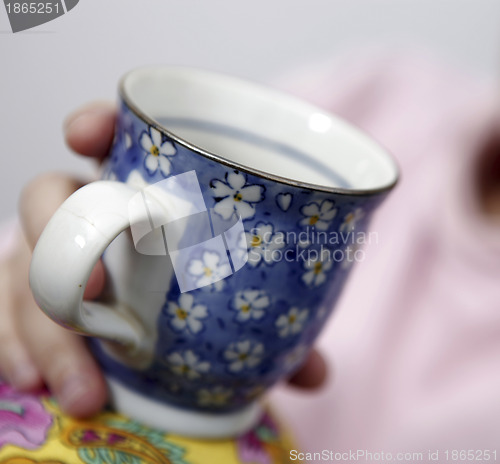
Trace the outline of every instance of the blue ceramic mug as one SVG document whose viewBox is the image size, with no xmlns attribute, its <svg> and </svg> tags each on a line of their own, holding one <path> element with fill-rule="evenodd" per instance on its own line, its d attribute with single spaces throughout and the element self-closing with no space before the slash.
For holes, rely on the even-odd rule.
<svg viewBox="0 0 500 464">
<path fill-rule="evenodd" d="M 103 180 L 89 184 L 73 194 L 54 215 L 40 238 L 33 255 L 30 274 L 31 286 L 37 303 L 52 319 L 69 329 L 92 337 L 92 348 L 105 373 L 115 408 L 144 422 L 176 433 L 204 437 L 225 437 L 242 433 L 253 426 L 260 416 L 260 398 L 268 388 L 292 374 L 302 364 L 338 298 L 352 263 L 362 258 L 358 245 L 367 241 L 366 228 L 372 214 L 398 180 L 397 166 L 387 153 L 367 136 L 339 119 L 301 101 L 252 83 L 200 70 L 170 67 L 152 67 L 132 71 L 121 80 L 119 111 L 113 148 L 102 173 Z M 108 274 L 106 291 L 99 301 L 83 301 L 83 292 L 91 270 L 102 255 Z"/>
</svg>

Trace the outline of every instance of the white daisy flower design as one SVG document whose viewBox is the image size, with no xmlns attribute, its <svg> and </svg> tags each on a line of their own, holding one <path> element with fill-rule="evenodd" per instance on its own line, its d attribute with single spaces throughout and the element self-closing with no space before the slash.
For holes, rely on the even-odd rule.
<svg viewBox="0 0 500 464">
<path fill-rule="evenodd" d="M 169 323 L 174 330 L 180 332 L 187 330 L 194 334 L 195 334 L 201 331 L 203 327 L 202 319 L 205 319 L 208 315 L 208 311 L 206 306 L 199 304 L 194 304 L 194 297 L 188 293 L 183 293 L 179 298 L 177 303 L 173 302 L 169 302 L 167 306 L 167 312 L 170 317 Z"/>
<path fill-rule="evenodd" d="M 307 309 L 299 310 L 298 308 L 292 307 L 287 314 L 283 314 L 276 319 L 275 325 L 278 331 L 279 336 L 283 338 L 289 336 L 298 334 L 303 328 L 304 323 L 307 319 L 309 311 Z"/>
<path fill-rule="evenodd" d="M 246 176 L 236 171 L 225 174 L 225 182 L 215 178 L 211 183 L 212 193 L 217 202 L 213 210 L 225 220 L 229 219 L 234 215 L 244 220 L 252 218 L 255 214 L 255 204 L 264 199 L 264 186 L 258 185 L 248 185 L 246 182 Z"/>
<path fill-rule="evenodd" d="M 118 181 L 118 177 L 115 173 L 110 170 L 107 170 L 101 177 L 106 180 Z"/>
<path fill-rule="evenodd" d="M 266 390 L 264 386 L 262 385 L 257 385 L 253 387 L 252 387 L 248 390 L 247 390 L 245 394 L 245 398 L 251 400 L 255 399 L 261 396 Z"/>
<path fill-rule="evenodd" d="M 134 169 L 128 175 L 126 183 L 131 186 L 138 190 L 144 189 L 148 187 L 150 184 L 143 178 L 141 174 L 138 170 Z"/>
<path fill-rule="evenodd" d="M 293 369 L 297 367 L 304 362 L 307 356 L 308 352 L 308 348 L 305 344 L 300 344 L 287 353 L 284 359 L 284 364 L 287 369 Z"/>
<path fill-rule="evenodd" d="M 196 279 L 196 284 L 197 288 L 201 288 L 213 284 L 215 290 L 218 291 L 222 290 L 224 283 L 223 279 L 232 273 L 231 268 L 227 261 L 222 260 L 217 252 L 213 251 L 204 251 L 202 255 L 201 259 L 194 259 L 189 262 L 187 272 Z"/>
<path fill-rule="evenodd" d="M 360 208 L 356 208 L 355 210 L 347 214 L 344 218 L 344 220 L 339 229 L 339 232 L 344 233 L 350 233 L 355 231 L 358 221 L 364 217 L 364 211 Z"/>
<path fill-rule="evenodd" d="M 175 352 L 170 354 L 167 359 L 173 372 L 178 375 L 192 380 L 200 377 L 202 373 L 208 372 L 210 368 L 210 362 L 200 360 L 199 356 L 195 354 L 192 350 L 187 350 L 183 352 Z"/>
<path fill-rule="evenodd" d="M 326 317 L 329 312 L 329 309 L 332 308 L 328 305 L 324 305 L 320 307 L 320 308 L 317 312 L 315 317 L 320 320 Z"/>
<path fill-rule="evenodd" d="M 249 257 L 248 252 L 249 244 L 247 243 L 246 232 L 242 232 L 239 236 L 237 241 L 235 250 L 231 250 L 231 256 L 239 262 L 248 262 Z"/>
<path fill-rule="evenodd" d="M 301 207 L 300 211 L 305 217 L 300 221 L 300 225 L 308 227 L 314 227 L 319 230 L 327 230 L 331 223 L 337 212 L 337 208 L 334 207 L 334 202 L 329 200 L 324 200 L 320 204 L 313 202 Z"/>
<path fill-rule="evenodd" d="M 248 263 L 256 267 L 262 260 L 268 265 L 271 265 L 281 258 L 281 253 L 276 253 L 276 251 L 281 249 L 286 246 L 285 239 L 285 234 L 282 232 L 274 232 L 274 228 L 272 224 L 268 223 L 260 222 L 251 231 L 245 233 L 248 256 Z"/>
<path fill-rule="evenodd" d="M 231 390 L 224 388 L 220 386 L 216 386 L 210 389 L 200 389 L 197 394 L 198 404 L 202 406 L 224 406 L 229 400 L 232 397 L 233 393 Z"/>
<path fill-rule="evenodd" d="M 236 319 L 239 322 L 245 322 L 252 319 L 257 320 L 261 319 L 265 314 L 265 310 L 270 304 L 270 300 L 268 296 L 264 291 L 256 289 L 248 289 L 237 293 L 231 303 L 231 308 L 237 312 Z"/>
<path fill-rule="evenodd" d="M 127 150 L 128 150 L 131 148 L 132 144 L 132 137 L 128 131 L 125 131 L 124 136 L 124 143 Z"/>
<path fill-rule="evenodd" d="M 329 257 L 328 253 L 318 253 L 314 255 L 309 257 L 304 263 L 304 267 L 306 271 L 302 276 L 302 280 L 307 286 L 312 287 L 317 287 L 323 284 L 326 280 L 326 273 L 331 269 L 333 265 L 333 261 Z"/>
<path fill-rule="evenodd" d="M 361 248 L 361 245 L 358 243 L 354 243 L 356 244 L 349 245 L 345 248 L 344 253 L 344 258 L 341 263 L 341 269 L 346 270 L 350 269 L 354 264 L 355 262 L 364 258 L 364 254 L 361 250 L 361 256 L 358 256 L 358 252 Z"/>
<path fill-rule="evenodd" d="M 166 177 L 170 174 L 172 166 L 169 158 L 176 155 L 176 150 L 173 144 L 169 141 L 163 141 L 162 133 L 153 127 L 149 127 L 148 131 L 143 131 L 139 139 L 139 144 L 146 154 L 144 161 L 144 165 L 148 173 L 151 175 L 155 174 L 159 170 Z"/>
<path fill-rule="evenodd" d="M 264 346 L 260 343 L 253 342 L 249 340 L 242 341 L 231 343 L 224 352 L 224 356 L 230 365 L 228 367 L 229 371 L 234 373 L 239 372 L 246 368 L 250 369 L 255 367 L 261 362 L 264 351 Z"/>
</svg>

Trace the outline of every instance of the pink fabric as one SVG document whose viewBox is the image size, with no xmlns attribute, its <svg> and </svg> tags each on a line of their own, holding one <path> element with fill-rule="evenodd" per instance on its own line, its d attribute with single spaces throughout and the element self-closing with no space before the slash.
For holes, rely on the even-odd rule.
<svg viewBox="0 0 500 464">
<path fill-rule="evenodd" d="M 500 123 L 494 104 L 500 106 L 500 98 L 486 89 L 425 63 L 387 57 L 350 64 L 322 67 L 292 79 L 288 86 L 302 96 L 349 119 L 374 136 L 398 158 L 402 172 L 401 182 L 377 214 L 371 228 L 378 233 L 379 241 L 366 249 L 366 261 L 357 264 L 333 316 L 321 337 L 319 345 L 334 372 L 333 378 L 319 394 L 303 394 L 286 388 L 275 392 L 271 400 L 278 411 L 289 423 L 303 449 L 311 452 L 353 450 L 424 452 L 424 461 L 428 460 L 427 450 L 441 450 L 440 462 L 445 462 L 444 450 L 495 449 L 500 460 L 500 224 L 491 224 L 477 211 L 471 174 L 475 151 L 492 125 Z"/>
</svg>

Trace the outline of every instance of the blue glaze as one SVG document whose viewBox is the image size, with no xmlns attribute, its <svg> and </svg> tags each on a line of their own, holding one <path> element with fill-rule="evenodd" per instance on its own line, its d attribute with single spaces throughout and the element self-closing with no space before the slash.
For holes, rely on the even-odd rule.
<svg viewBox="0 0 500 464">
<path fill-rule="evenodd" d="M 373 211 L 387 194 L 355 195 L 322 192 L 277 182 L 231 168 L 198 154 L 192 149 L 162 134 L 163 151 L 171 153 L 163 163 L 154 171 L 154 160 L 143 147 L 153 138 L 152 129 L 123 103 L 119 115 L 113 149 L 103 177 L 126 182 L 131 172 L 139 173 L 148 184 L 192 170 L 196 172 L 209 216 L 211 230 L 191 230 L 192 237 L 217 236 L 231 227 L 241 217 L 246 235 L 236 238 L 233 246 L 249 253 L 249 261 L 237 271 L 237 255 L 229 254 L 230 275 L 222 281 L 182 294 L 175 277 L 164 285 L 165 300 L 157 321 L 158 335 L 154 361 L 146 369 L 134 369 L 117 361 L 97 342 L 93 342 L 93 349 L 106 373 L 133 390 L 159 401 L 189 409 L 223 412 L 235 410 L 251 402 L 278 381 L 291 375 L 302 363 L 335 304 L 352 265 L 340 256 L 357 248 Z M 250 143 L 265 144 L 292 156 L 301 156 L 288 147 L 231 128 L 211 125 L 204 129 L 223 132 L 233 137 L 245 137 Z M 204 255 L 196 247 L 186 259 L 190 266 L 197 259 L 203 265 Z M 332 176 L 339 185 L 346 186 L 345 180 L 333 172 Z M 267 248 L 275 253 L 262 256 L 262 247 L 267 238 Z M 326 169 L 319 162 L 317 167 L 325 174 Z M 312 259 L 323 253 L 323 259 Z M 193 243 L 181 243 L 181 248 Z M 193 312 L 186 316 L 186 308 Z M 199 120 L 188 124 L 199 125 Z M 219 256 L 220 262 L 228 257 Z"/>
</svg>

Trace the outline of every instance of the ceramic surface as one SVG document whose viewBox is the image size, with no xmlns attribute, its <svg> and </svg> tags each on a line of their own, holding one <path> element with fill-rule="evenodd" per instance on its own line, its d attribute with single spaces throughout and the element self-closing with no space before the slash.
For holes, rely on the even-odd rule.
<svg viewBox="0 0 500 464">
<path fill-rule="evenodd" d="M 56 219 L 54 229 L 63 221 L 75 223 L 75 216 L 91 216 L 94 225 L 105 215 L 107 237 L 100 246 L 109 275 L 104 302 L 69 311 L 63 308 L 54 311 L 54 298 L 46 288 L 57 285 L 39 278 L 54 247 L 61 247 L 61 241 L 49 243 L 45 256 L 42 250 L 31 280 L 39 304 L 56 320 L 75 330 L 100 336 L 91 344 L 118 398 L 125 390 L 145 400 L 140 408 L 131 401 L 117 401 L 126 412 L 142 419 L 141 413 L 159 405 L 186 412 L 186 418 L 193 412 L 209 419 L 234 418 L 231 426 L 215 426 L 216 432 L 197 429 L 196 435 L 218 436 L 248 429 L 259 418 L 255 402 L 275 383 L 289 376 L 301 365 L 334 306 L 351 267 L 361 255 L 358 250 L 371 238 L 365 233 L 370 217 L 396 181 L 396 170 L 371 187 L 360 186 L 321 159 L 296 148 L 293 135 L 284 130 L 279 140 L 253 127 L 235 127 L 228 116 L 225 123 L 205 119 L 154 115 L 145 119 L 126 98 L 121 103 L 112 152 L 101 176 L 106 182 L 89 194 L 93 201 L 78 197 L 65 208 L 76 214 Z M 199 204 L 193 213 L 156 229 L 156 242 L 165 245 L 164 253 L 136 242 L 134 232 L 123 232 L 107 247 L 117 233 L 131 224 L 126 209 L 136 194 L 167 179 L 182 178 L 187 172 L 198 185 L 150 201 L 161 205 L 198 197 Z M 245 158 L 223 161 L 175 134 L 193 134 L 201 145 L 205 137 L 222 140 L 236 151 L 244 143 Z M 269 155 L 298 164 L 299 168 L 290 168 L 296 179 L 291 181 L 260 173 Z M 72 250 L 79 234 L 87 245 L 91 234 L 69 231 Z M 120 195 L 120 214 L 114 200 L 115 183 L 128 191 Z M 306 181 L 315 174 L 329 182 L 315 187 Z M 254 163 L 251 149 L 269 153 Z M 312 173 L 304 182 L 300 166 Z M 111 207 L 119 219 L 103 214 Z M 164 418 L 153 424 L 162 427 Z M 210 430 L 210 419 L 203 427 Z M 79 278 L 85 280 L 87 269 Z M 80 303 L 71 296 L 74 306 Z"/>
</svg>

